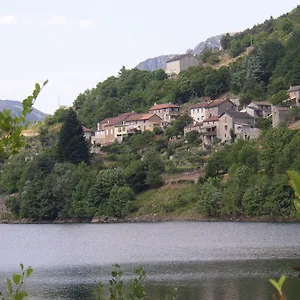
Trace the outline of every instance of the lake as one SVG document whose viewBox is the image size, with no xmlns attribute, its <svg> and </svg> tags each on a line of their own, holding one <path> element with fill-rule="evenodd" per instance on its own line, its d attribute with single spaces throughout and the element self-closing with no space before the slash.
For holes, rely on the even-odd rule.
<svg viewBox="0 0 300 300">
<path fill-rule="evenodd" d="M 289 278 L 287 284 L 289 300 L 300 299 L 300 280 L 292 269 L 293 265 L 300 265 L 300 224 L 274 223 L 196 222 L 169 222 L 167 223 L 115 224 L 21 225 L 0 225 L 0 289 L 4 290 L 6 277 L 18 270 L 19 263 L 32 266 L 35 270 L 25 287 L 32 299 L 82 299 L 93 299 L 92 291 L 98 281 L 107 282 L 114 263 L 119 263 L 126 274 L 132 273 L 136 267 L 143 266 L 147 273 L 147 285 L 148 299 L 162 299 L 165 293 L 177 286 L 179 299 L 196 299 L 219 300 L 226 299 L 259 300 L 272 299 L 272 290 L 267 278 L 278 278 L 282 274 L 287 274 Z"/>
</svg>

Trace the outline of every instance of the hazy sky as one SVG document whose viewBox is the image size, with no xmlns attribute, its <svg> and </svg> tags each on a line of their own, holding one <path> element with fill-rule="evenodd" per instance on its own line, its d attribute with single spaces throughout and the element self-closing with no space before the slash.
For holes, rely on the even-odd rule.
<svg viewBox="0 0 300 300">
<path fill-rule="evenodd" d="M 202 1 L 198 0 L 35 0 L 0 0 L 0 35 L 1 39 L 0 54 L 0 99 L 21 100 L 31 92 L 34 84 L 49 78 L 49 82 L 34 107 L 51 114 L 57 109 L 59 98 L 61 105 L 70 105 L 79 93 L 112 75 L 116 75 L 121 67 L 131 68 L 147 58 L 169 53 L 181 53 L 212 36 L 227 32 L 240 31 L 263 21 L 271 16 L 276 17 L 293 9 L 298 5 L 296 0 L 275 1 L 267 0 L 253 0 L 249 1 L 233 0 Z"/>
</svg>

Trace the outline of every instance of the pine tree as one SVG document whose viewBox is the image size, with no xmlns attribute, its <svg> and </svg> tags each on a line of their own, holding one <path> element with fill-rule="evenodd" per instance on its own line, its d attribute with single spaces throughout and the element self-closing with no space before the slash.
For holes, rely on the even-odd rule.
<svg viewBox="0 0 300 300">
<path fill-rule="evenodd" d="M 78 119 L 76 114 L 73 109 L 69 109 L 68 113 L 67 113 L 60 133 L 57 150 L 57 157 L 60 162 L 69 162 L 77 165 L 82 162 L 89 163 L 89 150 L 88 145 L 84 137 L 83 128 L 82 130 L 82 125 Z"/>
</svg>

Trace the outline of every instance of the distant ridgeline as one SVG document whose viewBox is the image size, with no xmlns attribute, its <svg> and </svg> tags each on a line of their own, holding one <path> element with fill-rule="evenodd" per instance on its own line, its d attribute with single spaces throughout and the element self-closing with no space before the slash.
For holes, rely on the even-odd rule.
<svg viewBox="0 0 300 300">
<path fill-rule="evenodd" d="M 12 113 L 13 114 L 19 115 L 21 113 L 22 109 L 22 103 L 18 101 L 6 100 L 0 100 L 0 111 L 6 110 L 10 110 Z M 47 115 L 44 113 L 34 108 L 33 108 L 32 112 L 28 115 L 27 120 L 31 122 L 29 123 L 33 123 L 37 121 L 41 121 L 44 120 Z"/>
</svg>

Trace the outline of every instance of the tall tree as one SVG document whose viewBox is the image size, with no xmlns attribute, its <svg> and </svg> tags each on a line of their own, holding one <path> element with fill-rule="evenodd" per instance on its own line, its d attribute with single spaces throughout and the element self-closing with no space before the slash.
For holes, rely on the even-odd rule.
<svg viewBox="0 0 300 300">
<path fill-rule="evenodd" d="M 84 137 L 82 125 L 78 119 L 76 114 L 74 110 L 70 108 L 67 113 L 60 133 L 57 150 L 57 157 L 60 162 L 69 162 L 77 165 L 82 162 L 89 163 L 89 150 L 88 145 Z"/>
</svg>

